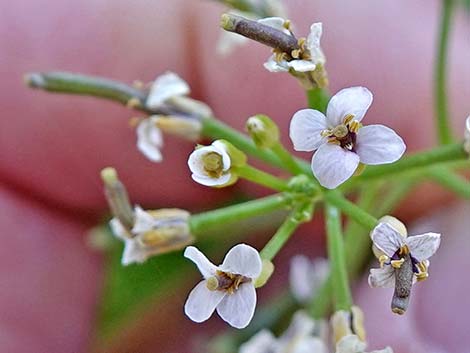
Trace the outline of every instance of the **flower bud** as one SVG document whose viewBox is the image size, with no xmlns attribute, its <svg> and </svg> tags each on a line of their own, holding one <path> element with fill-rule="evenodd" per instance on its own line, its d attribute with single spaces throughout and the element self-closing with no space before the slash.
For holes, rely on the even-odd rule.
<svg viewBox="0 0 470 353">
<path fill-rule="evenodd" d="M 470 116 L 466 118 L 465 131 L 464 138 L 465 136 L 464 145 L 464 149 L 468 154 L 470 158 Z"/>
<path fill-rule="evenodd" d="M 334 313 L 330 320 L 331 325 L 333 330 L 333 337 L 335 345 L 339 341 L 345 336 L 350 335 L 357 335 L 361 341 L 365 342 L 366 338 L 365 330 L 364 325 L 364 315 L 361 309 L 356 306 L 352 306 L 350 311 L 340 310 Z"/>
<path fill-rule="evenodd" d="M 256 279 L 254 283 L 255 288 L 258 288 L 264 286 L 267 282 L 273 273 L 274 271 L 274 266 L 272 262 L 268 260 L 264 259 L 262 261 L 262 270 L 260 275 Z"/>
<path fill-rule="evenodd" d="M 279 142 L 280 135 L 278 127 L 268 116 L 260 114 L 248 118 L 246 126 L 248 133 L 258 148 L 271 148 Z"/>
</svg>

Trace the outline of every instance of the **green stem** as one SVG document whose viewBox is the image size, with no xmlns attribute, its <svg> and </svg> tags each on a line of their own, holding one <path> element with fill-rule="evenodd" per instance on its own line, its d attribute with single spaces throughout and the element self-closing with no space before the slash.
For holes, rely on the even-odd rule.
<svg viewBox="0 0 470 353">
<path fill-rule="evenodd" d="M 284 208 L 288 208 L 291 202 L 290 198 L 286 197 L 282 194 L 277 194 L 271 196 L 226 207 L 197 214 L 192 215 L 190 219 L 190 226 L 191 232 L 197 236 L 204 236 L 207 230 L 213 228 L 220 228 L 237 223 L 241 220 L 266 214 Z"/>
<path fill-rule="evenodd" d="M 333 190 L 324 193 L 325 201 L 338 208 L 345 214 L 356 221 L 362 225 L 368 230 L 372 230 L 377 224 L 377 219 L 367 212 L 342 196 L 338 191 Z"/>
<path fill-rule="evenodd" d="M 321 112 L 325 113 L 330 97 L 327 91 L 323 89 L 319 88 L 315 88 L 306 91 L 308 104 L 309 108 L 317 110 Z"/>
<path fill-rule="evenodd" d="M 442 6 L 441 19 L 439 33 L 439 37 L 437 57 L 434 70 L 434 79 L 435 85 L 434 89 L 435 97 L 435 103 L 436 123 L 438 139 L 441 144 L 448 144 L 452 142 L 452 133 L 449 120 L 448 107 L 447 90 L 446 83 L 448 47 L 454 4 L 454 0 L 442 0 Z"/>
<path fill-rule="evenodd" d="M 344 244 L 341 226 L 341 219 L 339 210 L 331 204 L 327 202 L 325 206 L 326 218 L 326 230 L 328 242 L 328 256 L 330 261 L 331 269 L 332 285 L 335 298 L 335 306 L 336 310 L 349 310 L 352 305 L 352 296 L 350 291 L 346 264 Z"/>
<path fill-rule="evenodd" d="M 295 158 L 285 149 L 283 145 L 279 142 L 280 143 L 275 144 L 271 149 L 277 156 L 281 162 L 283 162 L 285 166 L 292 174 L 296 175 L 304 173 L 304 171 Z"/>
<path fill-rule="evenodd" d="M 232 167 L 233 172 L 240 177 L 250 181 L 267 187 L 277 191 L 288 191 L 288 183 L 284 180 L 265 172 L 248 165 L 238 167 Z"/>
<path fill-rule="evenodd" d="M 406 173 L 421 168 L 443 163 L 455 161 L 468 158 L 461 143 L 456 143 L 438 147 L 434 149 L 427 151 L 413 154 L 403 158 L 395 163 L 376 166 L 368 166 L 366 170 L 359 176 L 352 179 L 343 185 L 343 187 L 350 187 L 350 184 L 355 185 L 364 182 L 369 182 L 374 179 L 384 178 L 399 175 L 397 174 Z"/>
<path fill-rule="evenodd" d="M 269 241 L 264 247 L 260 253 L 261 258 L 267 260 L 271 261 L 277 254 L 282 248 L 297 228 L 303 221 L 305 219 L 305 215 L 301 214 L 305 209 L 305 205 L 301 204 L 292 211 L 280 227 Z"/>
<path fill-rule="evenodd" d="M 442 167 L 435 167 L 433 168 L 429 168 L 427 172 L 431 179 L 432 179 L 450 190 L 454 192 L 459 196 L 466 198 L 470 198 L 470 182 L 464 178 L 458 175 L 446 168 Z"/>
<path fill-rule="evenodd" d="M 126 105 L 133 99 L 138 101 L 139 105 L 134 108 L 144 111 L 149 112 L 145 107 L 145 102 L 147 94 L 140 90 L 121 82 L 100 77 L 64 72 L 48 72 L 46 73 L 33 73 L 25 75 L 25 82 L 30 87 L 57 93 L 63 93 L 98 97 L 108 99 Z"/>
</svg>

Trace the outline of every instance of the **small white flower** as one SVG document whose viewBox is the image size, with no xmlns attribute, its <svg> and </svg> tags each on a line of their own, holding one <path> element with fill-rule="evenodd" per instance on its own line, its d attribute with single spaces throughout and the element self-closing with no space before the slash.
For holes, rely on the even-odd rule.
<svg viewBox="0 0 470 353">
<path fill-rule="evenodd" d="M 232 162 L 227 150 L 227 146 L 222 141 L 215 141 L 211 144 L 213 145 L 196 148 L 189 157 L 188 161 L 188 165 L 192 173 L 192 179 L 198 183 L 207 186 L 221 186 L 230 182 L 232 178 L 232 174 L 230 170 Z"/>
<path fill-rule="evenodd" d="M 334 189 L 352 176 L 360 164 L 373 165 L 392 163 L 399 159 L 403 154 L 406 148 L 402 139 L 391 129 L 382 125 L 371 125 L 362 127 L 361 121 L 372 102 L 372 94 L 366 87 L 350 87 L 342 90 L 332 97 L 327 108 L 326 116 L 318 110 L 304 109 L 295 113 L 290 124 L 290 137 L 296 151 L 312 151 L 317 150 L 312 159 L 311 165 L 313 173 L 323 187 Z"/>
<path fill-rule="evenodd" d="M 470 157 L 470 115 L 466 120 L 464 137 L 465 139 L 464 143 L 464 147 L 465 151 L 469 154 Z"/>
<path fill-rule="evenodd" d="M 158 109 L 168 100 L 174 97 L 186 95 L 190 93 L 190 89 L 188 84 L 175 73 L 171 72 L 167 72 L 162 75 L 157 77 L 150 87 L 150 91 L 148 95 L 145 103 L 148 108 L 153 109 Z"/>
<path fill-rule="evenodd" d="M 383 253 L 379 258 L 381 264 L 381 268 L 375 269 L 371 269 L 369 277 L 369 283 L 371 287 L 378 287 L 389 288 L 395 286 L 395 269 L 399 268 L 404 261 L 406 256 L 410 256 L 413 267 L 414 277 L 414 281 L 425 280 L 428 276 L 429 259 L 437 250 L 440 244 L 440 239 L 441 235 L 436 233 L 428 233 L 406 237 L 402 236 L 397 229 L 386 223 L 381 223 L 371 232 L 371 236 L 374 246 Z"/>
<path fill-rule="evenodd" d="M 160 162 L 162 159 L 162 155 L 160 150 L 163 145 L 163 139 L 162 134 L 160 130 L 157 125 L 157 117 L 153 116 L 142 120 L 138 125 L 136 130 L 137 134 L 137 146 L 138 150 L 142 152 L 148 159 L 154 162 Z"/>
<path fill-rule="evenodd" d="M 322 258 L 318 258 L 312 261 L 308 257 L 301 255 L 296 255 L 291 259 L 289 278 L 291 291 L 294 297 L 300 302 L 305 302 L 313 298 L 320 287 L 322 286 L 328 275 L 330 270 L 328 261 Z"/>
<path fill-rule="evenodd" d="M 310 32 L 298 57 L 293 59 L 287 60 L 285 55 L 273 54 L 263 66 L 270 72 L 289 72 L 291 69 L 297 72 L 302 73 L 314 71 L 318 65 L 325 65 L 326 60 L 320 45 L 320 40 L 322 33 L 322 23 L 313 23 L 310 28 Z M 287 34 L 292 35 L 284 26 L 284 19 L 280 18 L 268 18 L 266 19 L 257 21 L 282 31 Z"/>
<path fill-rule="evenodd" d="M 247 342 L 241 345 L 239 353 L 281 353 L 285 352 L 298 353 L 327 353 L 327 348 L 325 342 L 317 336 L 318 331 L 316 327 L 318 323 L 311 318 L 304 312 L 299 311 L 294 314 L 291 323 L 286 331 L 277 340 L 268 330 L 262 330 L 254 336 Z"/>
<path fill-rule="evenodd" d="M 184 256 L 195 263 L 204 278 L 190 293 L 185 305 L 185 313 L 192 320 L 199 323 L 207 320 L 216 309 L 221 318 L 235 328 L 243 328 L 247 326 L 253 317 L 256 305 L 256 294 L 254 282 L 261 272 L 262 268 L 262 261 L 257 250 L 245 244 L 237 244 L 226 255 L 222 265 L 218 266 L 213 265 L 197 248 L 191 246 L 186 248 Z"/>
<path fill-rule="evenodd" d="M 193 238 L 190 232 L 188 223 L 190 215 L 188 211 L 177 209 L 162 209 L 154 211 L 145 211 L 137 205 L 134 210 L 134 223 L 133 227 L 129 232 L 116 217 L 109 222 L 114 235 L 124 241 L 125 246 L 122 258 L 122 264 L 127 265 L 134 263 L 141 263 L 145 261 L 150 257 L 154 255 L 179 249 L 193 242 Z"/>
<path fill-rule="evenodd" d="M 358 336 L 354 335 L 345 335 L 336 345 L 336 353 L 367 353 L 365 350 L 367 346 L 364 342 L 360 340 Z M 384 348 L 386 349 L 372 351 L 368 353 L 394 353 L 393 350 L 389 347 Z"/>
</svg>

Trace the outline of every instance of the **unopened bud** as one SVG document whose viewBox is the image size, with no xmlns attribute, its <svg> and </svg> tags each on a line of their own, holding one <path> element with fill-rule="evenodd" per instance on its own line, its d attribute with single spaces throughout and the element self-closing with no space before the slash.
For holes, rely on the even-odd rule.
<svg viewBox="0 0 470 353">
<path fill-rule="evenodd" d="M 225 145 L 225 147 L 227 152 L 230 157 L 231 161 L 231 165 L 235 167 L 240 167 L 246 165 L 247 159 L 247 157 L 244 152 L 243 152 L 237 148 L 229 142 L 225 140 L 216 140 Z"/>
<path fill-rule="evenodd" d="M 190 141 L 196 141 L 200 139 L 201 135 L 202 126 L 201 121 L 187 117 L 181 117 L 176 115 L 174 116 L 153 116 L 157 119 L 154 120 L 156 125 L 162 132 L 174 135 L 186 139 Z"/>
<path fill-rule="evenodd" d="M 271 148 L 279 142 L 280 135 L 278 126 L 266 115 L 259 114 L 249 118 L 247 121 L 246 126 L 248 133 L 256 145 L 261 148 Z"/>
<path fill-rule="evenodd" d="M 352 306 L 350 311 L 340 310 L 334 313 L 330 320 L 333 331 L 333 337 L 335 344 L 345 336 L 350 335 L 357 335 L 359 339 L 365 342 L 366 336 L 364 326 L 364 315 L 361 309 L 356 306 Z"/>
<path fill-rule="evenodd" d="M 184 96 L 173 96 L 166 101 L 171 107 L 180 112 L 199 118 L 209 118 L 213 116 L 213 113 L 210 107 L 206 104 L 200 101 Z"/>
<path fill-rule="evenodd" d="M 254 283 L 255 288 L 258 288 L 264 286 L 267 282 L 273 273 L 274 271 L 274 266 L 272 262 L 268 260 L 264 259 L 262 261 L 262 269 L 261 273 Z"/>
</svg>

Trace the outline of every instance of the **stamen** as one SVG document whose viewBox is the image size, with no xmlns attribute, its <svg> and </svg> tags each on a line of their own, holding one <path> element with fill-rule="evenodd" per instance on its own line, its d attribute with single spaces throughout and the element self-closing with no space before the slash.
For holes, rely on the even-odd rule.
<svg viewBox="0 0 470 353">
<path fill-rule="evenodd" d="M 320 133 L 322 137 L 327 137 L 333 134 L 332 131 L 333 130 L 327 129 L 325 130 L 324 130 Z"/>
<path fill-rule="evenodd" d="M 402 258 L 399 260 L 392 260 L 391 263 L 392 267 L 394 267 L 396 269 L 402 268 L 401 267 L 405 260 L 406 259 Z"/>
<path fill-rule="evenodd" d="M 382 269 L 387 261 L 388 263 L 389 257 L 384 254 L 382 254 L 381 256 L 380 254 L 379 260 L 378 258 L 380 265 L 380 266 Z"/>
<path fill-rule="evenodd" d="M 203 156 L 203 162 L 204 168 L 210 175 L 215 174 L 217 177 L 222 171 L 222 164 L 223 166 L 222 156 L 217 153 L 213 152 L 210 152 Z"/>
<path fill-rule="evenodd" d="M 348 124 L 354 119 L 355 115 L 351 114 L 347 114 L 344 118 L 343 120 L 343 124 L 346 125 Z"/>
<path fill-rule="evenodd" d="M 349 125 L 349 130 L 354 133 L 357 133 L 358 131 L 362 126 L 363 125 L 359 122 L 355 120 L 353 120 Z"/>
<path fill-rule="evenodd" d="M 427 269 L 426 263 L 423 261 L 416 264 L 417 269 L 418 267 L 418 272 L 416 275 L 416 277 L 418 281 L 422 281 L 426 280 L 429 276 Z"/>
<path fill-rule="evenodd" d="M 339 125 L 335 127 L 332 132 L 335 137 L 340 139 L 346 137 L 349 132 L 348 128 L 344 125 Z"/>
<path fill-rule="evenodd" d="M 408 255 L 410 252 L 410 251 L 407 245 L 406 244 L 401 247 L 400 247 L 399 251 L 399 255 L 404 256 L 404 255 Z"/>
</svg>

